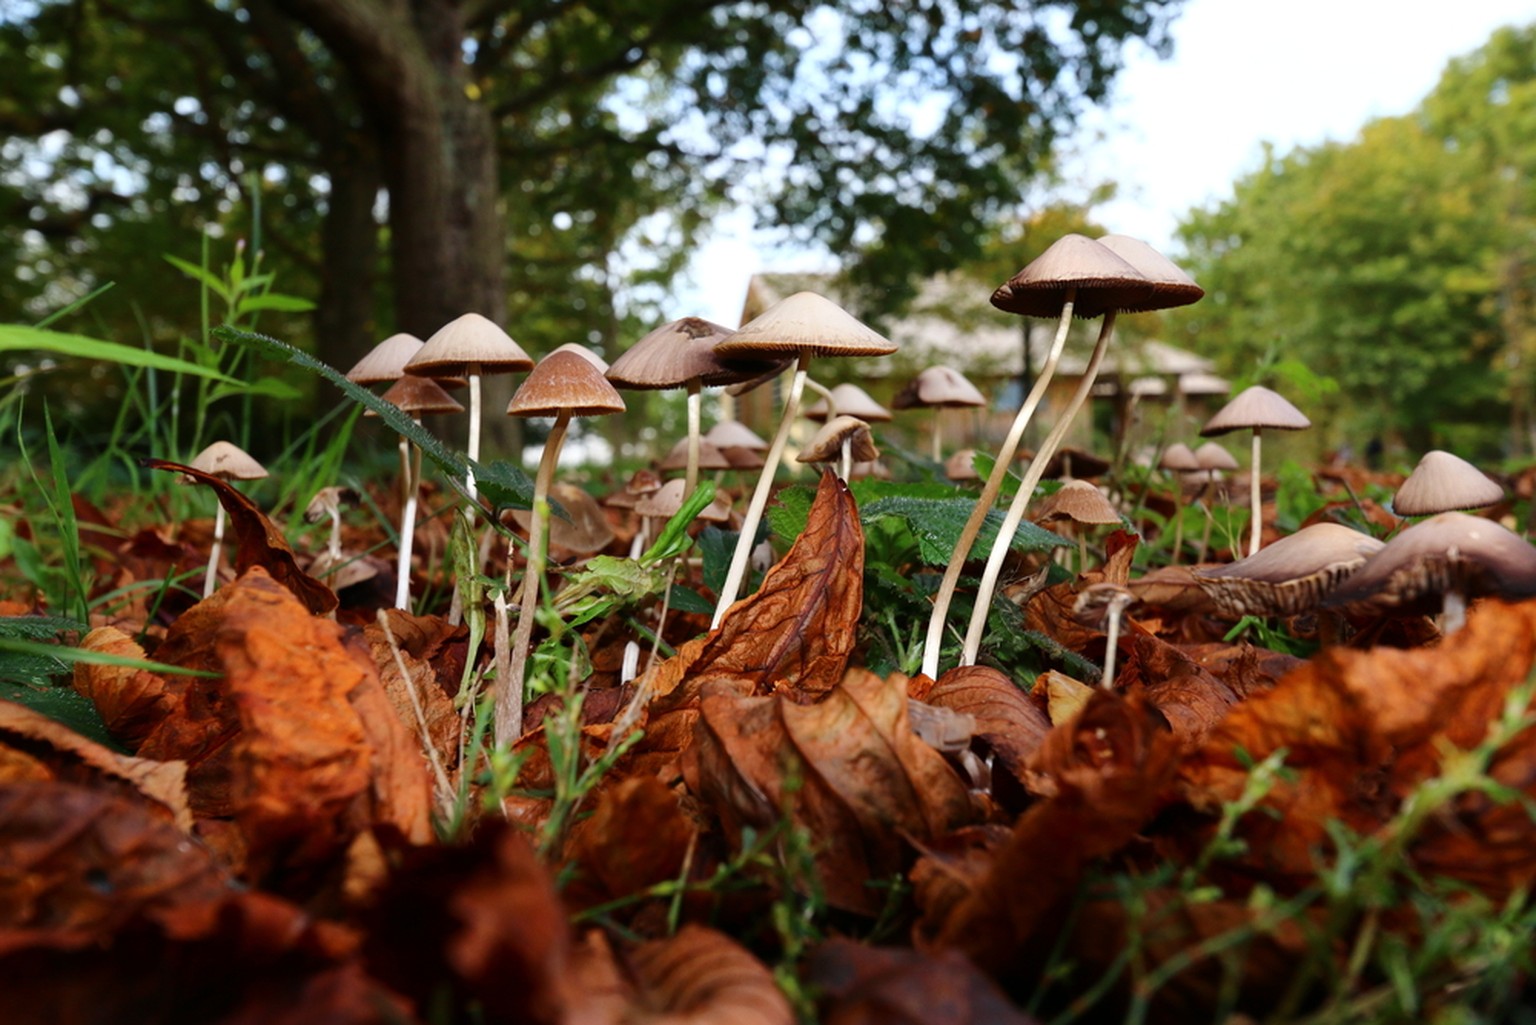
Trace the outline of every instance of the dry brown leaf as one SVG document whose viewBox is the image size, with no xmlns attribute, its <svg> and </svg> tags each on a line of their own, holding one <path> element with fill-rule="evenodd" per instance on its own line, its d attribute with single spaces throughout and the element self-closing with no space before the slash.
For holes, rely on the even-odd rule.
<svg viewBox="0 0 1536 1025">
<path fill-rule="evenodd" d="M 637 1007 L 624 1020 L 653 1025 L 794 1025 L 794 1012 L 766 966 L 724 933 L 691 923 L 680 929 L 674 936 L 641 944 L 626 959 L 641 989 Z"/>
<path fill-rule="evenodd" d="M 783 560 L 770 569 L 758 591 L 730 606 L 718 629 L 688 646 L 658 668 L 651 684 L 656 709 L 666 711 L 694 701 L 707 681 L 726 678 L 743 693 L 765 693 L 771 688 L 782 689 L 799 699 L 824 694 L 841 680 L 857 638 L 857 627 L 862 605 L 864 538 L 854 500 L 846 484 L 830 472 L 824 472 L 805 528 Z"/>
<path fill-rule="evenodd" d="M 409 679 L 403 676 L 384 632 L 375 622 L 364 628 L 363 635 L 385 692 L 398 718 L 413 737 L 421 732 L 411 694 L 419 701 L 428 736 L 443 765 L 452 766 L 457 764 L 462 721 L 452 699 L 441 685 L 430 662 L 411 653 L 396 639 Z"/>
<path fill-rule="evenodd" d="M 237 546 L 234 563 L 237 576 L 258 565 L 291 591 L 312 613 L 325 614 L 337 609 L 338 599 L 334 592 L 299 569 L 292 550 L 282 533 L 248 497 L 221 478 L 178 463 L 146 457 L 142 462 L 145 467 L 181 473 L 212 488 L 228 516 L 230 528 L 234 531 Z"/>
<path fill-rule="evenodd" d="M 1044 688 L 1048 703 L 1049 723 L 1061 723 L 1069 721 L 1079 715 L 1096 688 L 1056 670 L 1049 670 L 1037 677 L 1036 686 Z"/>
<path fill-rule="evenodd" d="M 566 901 L 577 909 L 639 893 L 651 885 L 679 877 L 698 834 L 698 827 L 683 814 L 676 793 L 652 775 L 633 775 L 602 791 L 591 815 L 574 826 L 566 846 L 565 861 L 575 867 L 574 877 L 562 893 Z"/>
<path fill-rule="evenodd" d="M 779 695 L 756 698 L 725 692 L 704 694 L 694 745 L 684 758 L 684 775 L 692 792 L 722 820 L 728 840 L 735 842 L 744 828 L 769 829 L 786 814 L 818 840 L 817 868 L 828 902 L 835 906 L 871 915 L 879 911 L 884 895 L 867 884 L 902 871 L 909 859 L 908 839 L 923 842 L 964 824 L 974 815 L 965 786 L 941 755 L 921 742 L 909 727 L 904 680 L 883 681 L 866 670 L 855 669 L 818 705 L 798 705 Z"/>
<path fill-rule="evenodd" d="M 968 714 L 976 719 L 976 732 L 1016 778 L 1022 778 L 1025 764 L 1049 731 L 1050 723 L 1034 702 L 1008 677 L 997 669 L 983 666 L 964 666 L 949 670 L 927 691 L 926 703 Z"/>
<path fill-rule="evenodd" d="M 819 1020 L 825 1025 L 1011 1025 L 1028 1025 L 1034 1020 L 1011 1004 L 998 987 L 958 952 L 951 950 L 930 954 L 907 949 L 871 948 L 846 939 L 833 939 L 819 945 L 810 955 L 807 971 L 809 981 L 820 991 Z"/>
<path fill-rule="evenodd" d="M 73 683 L 75 690 L 92 701 L 112 736 L 131 746 L 139 744 L 160 720 L 173 709 L 175 703 L 167 692 L 166 682 L 161 676 L 144 669 L 79 662 L 74 668 Z M 142 660 L 146 658 L 144 650 L 128 635 L 117 628 L 108 626 L 90 631 L 79 644 L 83 650 Z"/>
</svg>

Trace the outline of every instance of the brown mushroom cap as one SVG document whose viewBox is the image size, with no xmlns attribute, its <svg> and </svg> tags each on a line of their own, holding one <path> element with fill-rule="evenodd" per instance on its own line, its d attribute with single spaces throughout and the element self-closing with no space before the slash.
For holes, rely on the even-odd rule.
<svg viewBox="0 0 1536 1025">
<path fill-rule="evenodd" d="M 979 479 L 979 475 L 974 466 L 976 451 L 973 447 L 956 451 L 946 460 L 944 465 L 946 476 L 952 481 L 966 481 Z"/>
<path fill-rule="evenodd" d="M 715 346 L 716 354 L 731 359 L 797 355 L 803 351 L 826 356 L 879 356 L 894 353 L 897 347 L 887 339 L 859 321 L 833 302 L 815 293 L 802 291 L 781 300 Z"/>
<path fill-rule="evenodd" d="M 548 522 L 548 543 L 552 549 L 562 549 L 574 555 L 589 555 L 600 551 L 613 541 L 615 535 L 598 502 L 584 488 L 565 482 L 556 481 L 551 484 L 550 497 L 564 509 L 566 516 L 552 515 Z M 531 530 L 532 510 L 515 509 L 509 511 L 512 519 L 525 531 Z"/>
<path fill-rule="evenodd" d="M 1133 308 L 1152 297 L 1154 286 L 1140 271 L 1105 246 L 1080 234 L 1068 234 L 1059 239 L 993 293 L 991 301 L 996 308 L 1027 316 L 1055 318 L 1060 316 L 1069 290 L 1075 289 L 1074 315 L 1083 318 L 1099 316 L 1109 311 Z"/>
<path fill-rule="evenodd" d="M 734 469 L 734 465 L 719 448 L 700 438 L 697 468 L 703 470 Z M 686 469 L 688 462 L 689 440 L 685 438 L 677 442 L 663 459 L 657 463 L 658 469 L 665 471 Z"/>
<path fill-rule="evenodd" d="M 380 568 L 376 561 L 363 555 L 345 553 L 332 557 L 329 551 L 322 551 L 312 559 L 308 572 L 314 577 L 322 581 L 334 591 L 340 591 L 378 576 Z"/>
<path fill-rule="evenodd" d="M 1086 480 L 1073 480 L 1064 484 L 1053 494 L 1042 500 L 1035 518 L 1037 522 L 1068 519 L 1076 523 L 1088 525 L 1117 524 L 1123 522 L 1118 512 L 1096 485 Z"/>
<path fill-rule="evenodd" d="M 1109 461 L 1082 449 L 1068 446 L 1056 449 L 1040 474 L 1043 479 L 1052 479 L 1068 476 L 1078 478 L 1091 479 L 1101 476 L 1109 470 L 1111 465 Z M 1031 449 L 1020 449 L 1018 455 L 1019 459 L 1034 460 L 1035 454 Z"/>
<path fill-rule="evenodd" d="M 1159 469 L 1182 473 L 1193 472 L 1203 469 L 1193 451 L 1185 443 L 1177 442 L 1166 448 L 1158 463 Z"/>
<path fill-rule="evenodd" d="M 606 375 L 610 367 L 606 360 L 601 356 L 587 347 L 576 343 L 565 343 L 555 348 L 555 352 L 572 352 L 585 358 Z"/>
<path fill-rule="evenodd" d="M 440 414 L 463 412 L 464 407 L 447 392 L 436 380 L 405 373 L 380 397 L 406 412 L 417 415 Z M 365 410 L 364 417 L 372 417 L 377 415 L 371 410 Z"/>
<path fill-rule="evenodd" d="M 1453 591 L 1467 597 L 1494 595 L 1510 599 L 1536 596 L 1536 547 L 1498 523 L 1461 512 L 1445 512 L 1408 527 L 1391 540 L 1361 568 L 1327 597 L 1325 604 L 1366 609 L 1419 607 L 1424 601 Z"/>
<path fill-rule="evenodd" d="M 1204 438 L 1244 429 L 1275 430 L 1299 430 L 1311 427 L 1311 421 L 1286 399 L 1270 389 L 1255 384 L 1232 399 L 1208 421 L 1199 433 Z"/>
<path fill-rule="evenodd" d="M 838 415 L 847 415 L 859 418 L 867 423 L 891 421 L 894 415 L 877 402 L 856 384 L 844 383 L 831 388 L 832 403 Z M 824 397 L 805 409 L 803 415 L 812 421 L 823 422 L 827 419 L 828 401 Z"/>
<path fill-rule="evenodd" d="M 1433 450 L 1423 456 L 1412 473 L 1399 488 L 1392 502 L 1393 511 L 1402 516 L 1432 515 L 1443 512 L 1477 509 L 1493 505 L 1504 499 L 1504 489 L 1472 464 L 1448 452 Z"/>
<path fill-rule="evenodd" d="M 378 343 L 345 374 L 346 378 L 354 383 L 363 384 L 387 383 L 395 381 L 405 374 L 405 366 L 423 347 L 425 343 L 414 335 L 407 333 L 397 333 Z"/>
<path fill-rule="evenodd" d="M 771 445 L 737 420 L 724 420 L 714 425 L 703 435 L 704 439 L 722 449 L 733 448 L 745 448 L 757 451 L 767 451 Z"/>
<path fill-rule="evenodd" d="M 211 444 L 195 456 L 189 465 L 194 469 L 229 480 L 253 480 L 266 478 L 270 474 L 261 464 L 239 447 L 230 442 L 221 440 Z"/>
<path fill-rule="evenodd" d="M 894 397 L 892 404 L 896 410 L 921 407 L 939 408 L 944 407 L 985 407 L 986 400 L 979 390 L 959 372 L 946 366 L 932 366 L 923 370 Z"/>
<path fill-rule="evenodd" d="M 783 368 L 783 360 L 728 360 L 715 353 L 715 345 L 732 334 L 730 329 L 698 317 L 687 317 L 665 324 L 641 338 L 616 360 L 608 372 L 608 379 L 620 387 L 636 389 L 666 389 L 684 386 L 696 380 L 705 386 L 722 386 L 754 379 L 765 373 Z"/>
<path fill-rule="evenodd" d="M 1195 580 L 1225 615 L 1293 616 L 1318 607 L 1327 594 L 1385 546 L 1381 541 L 1340 524 L 1319 523 L 1304 528 L 1263 548 L 1256 554 L 1223 566 L 1194 569 Z"/>
<path fill-rule="evenodd" d="M 680 510 L 685 497 L 686 481 L 681 477 L 664 483 L 660 488 L 639 497 L 634 506 L 636 513 L 643 516 L 665 519 L 669 519 Z"/>
<path fill-rule="evenodd" d="M 1112 234 L 1101 237 L 1097 241 L 1140 271 L 1153 285 L 1152 296 L 1133 307 L 1126 307 L 1127 312 L 1142 312 L 1188 305 L 1198 301 L 1205 293 L 1189 274 L 1151 246 L 1141 240 L 1123 235 Z"/>
<path fill-rule="evenodd" d="M 758 450 L 742 446 L 726 446 L 720 450 L 733 470 L 759 470 L 767 463 Z"/>
<path fill-rule="evenodd" d="M 507 415 L 526 417 L 559 416 L 563 411 L 575 416 L 605 415 L 624 411 L 625 407 L 622 397 L 593 362 L 575 352 L 558 350 L 549 354 L 534 367 L 512 398 L 507 407 Z"/>
<path fill-rule="evenodd" d="M 857 462 L 871 462 L 877 459 L 879 452 L 874 442 L 869 424 L 851 415 L 838 415 L 824 425 L 798 455 L 797 460 L 802 463 L 818 463 L 833 462 L 841 459 L 843 444 L 846 440 L 850 444 L 852 459 Z"/>
<path fill-rule="evenodd" d="M 445 325 L 432 335 L 406 366 L 408 373 L 431 377 L 453 377 L 466 375 L 475 367 L 480 374 L 509 373 L 528 370 L 534 365 L 530 356 L 501 328 L 480 314 L 466 313 Z"/>
</svg>

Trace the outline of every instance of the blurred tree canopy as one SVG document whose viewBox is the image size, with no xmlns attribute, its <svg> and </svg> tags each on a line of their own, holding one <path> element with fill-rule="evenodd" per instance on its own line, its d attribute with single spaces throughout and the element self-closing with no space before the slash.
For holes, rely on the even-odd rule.
<svg viewBox="0 0 1536 1025">
<path fill-rule="evenodd" d="M 1189 216 L 1180 230 L 1192 271 L 1208 291 L 1206 300 L 1169 317 L 1177 333 L 1170 340 L 1215 356 L 1229 374 L 1251 380 L 1255 366 L 1332 378 L 1340 386 L 1332 394 L 1309 397 L 1308 414 L 1333 432 L 1327 443 L 1363 447 L 1375 437 L 1415 457 L 1436 446 L 1472 456 L 1529 454 L 1536 436 L 1536 129 L 1536 25 L 1499 30 L 1480 50 L 1450 63 L 1433 92 L 1409 115 L 1373 121 L 1352 141 L 1269 154 L 1261 168 L 1235 184 L 1233 198 Z"/>
<path fill-rule="evenodd" d="M 316 299 L 315 348 L 341 366 L 392 329 L 424 335 L 470 308 L 502 321 L 536 354 L 569 340 L 610 344 L 618 329 L 614 291 L 671 280 L 723 200 L 750 198 L 763 221 L 856 261 L 858 280 L 900 299 L 908 281 L 975 255 L 989 220 L 1012 208 L 1082 104 L 1103 98 L 1131 39 L 1162 50 L 1179 0 L 1059 0 L 1047 3 L 929 0 L 894 5 L 877 0 L 210 0 L 31 0 L 0 6 L 0 65 L 7 69 L 0 110 L 0 319 L 33 319 L 102 281 L 115 281 L 151 338 L 163 332 L 167 251 L 195 260 L 202 227 L 259 239 L 281 289 Z"/>
</svg>

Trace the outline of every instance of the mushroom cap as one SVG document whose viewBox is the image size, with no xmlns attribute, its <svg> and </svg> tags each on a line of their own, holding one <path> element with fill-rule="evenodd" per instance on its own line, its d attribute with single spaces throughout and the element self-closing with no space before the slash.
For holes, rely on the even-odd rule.
<svg viewBox="0 0 1536 1025">
<path fill-rule="evenodd" d="M 585 358 L 606 375 L 606 373 L 610 368 L 608 363 L 602 356 L 585 346 L 575 343 L 565 343 L 555 348 L 556 352 L 564 351 L 573 352 Z"/>
<path fill-rule="evenodd" d="M 896 410 L 920 407 L 982 407 L 986 405 L 986 400 L 979 390 L 958 371 L 946 366 L 939 365 L 925 368 L 894 397 L 892 404 Z"/>
<path fill-rule="evenodd" d="M 1263 386 L 1255 385 L 1246 389 L 1231 400 L 1208 421 L 1199 433 L 1204 438 L 1242 429 L 1265 430 L 1299 430 L 1311 427 L 1311 421 L 1285 398 Z"/>
<path fill-rule="evenodd" d="M 1060 316 L 1068 291 L 1075 288 L 1074 316 L 1086 318 L 1099 316 L 1109 311 L 1138 308 L 1153 295 L 1154 285 L 1134 266 L 1098 242 L 1079 234 L 1068 234 L 1059 239 L 993 293 L 991 303 L 1002 310 L 1027 316 L 1055 318 Z"/>
<path fill-rule="evenodd" d="M 195 456 L 189 465 L 194 469 L 229 480 L 254 480 L 269 477 L 268 471 L 256 460 L 233 443 L 221 440 L 212 443 Z"/>
<path fill-rule="evenodd" d="M 952 481 L 966 481 L 979 479 L 979 475 L 974 466 L 974 459 L 977 451 L 973 448 L 967 448 L 956 451 L 945 462 L 944 467 L 946 476 Z"/>
<path fill-rule="evenodd" d="M 317 523 L 327 519 L 335 512 L 347 505 L 356 503 L 359 496 L 353 489 L 337 485 L 320 488 L 305 507 L 304 518 L 308 523 Z"/>
<path fill-rule="evenodd" d="M 378 343 L 346 373 L 346 379 L 359 384 L 392 383 L 404 374 L 407 362 L 417 354 L 426 343 L 410 333 L 396 333 Z"/>
<path fill-rule="evenodd" d="M 802 463 L 818 463 L 831 462 L 841 459 L 843 442 L 847 441 L 850 445 L 853 462 L 871 462 L 877 459 L 879 454 L 868 423 L 851 415 L 840 414 L 824 425 L 804 448 L 797 454 L 797 460 Z"/>
<path fill-rule="evenodd" d="M 1203 471 L 1235 470 L 1240 468 L 1236 458 L 1221 445 L 1213 441 L 1209 441 L 1202 444 L 1194 450 L 1193 455 L 1197 464 L 1196 469 Z"/>
<path fill-rule="evenodd" d="M 1164 451 L 1158 463 L 1160 469 L 1176 472 L 1191 472 L 1203 469 L 1194 453 L 1185 443 L 1177 442 L 1168 446 Z"/>
<path fill-rule="evenodd" d="M 744 446 L 726 446 L 720 450 L 730 465 L 730 469 L 741 470 L 760 470 L 766 465 L 766 461 L 758 450 Z"/>
<path fill-rule="evenodd" d="M 1152 296 L 1134 307 L 1126 307 L 1127 312 L 1145 312 L 1193 304 L 1204 296 L 1204 291 L 1188 273 L 1144 241 L 1126 235 L 1110 234 L 1098 239 L 1099 244 L 1109 249 L 1143 274 L 1153 285 Z"/>
<path fill-rule="evenodd" d="M 728 360 L 715 353 L 715 345 L 732 334 L 730 329 L 702 318 L 686 317 L 661 326 L 641 338 L 616 360 L 608 372 L 609 380 L 619 387 L 637 389 L 665 389 L 682 387 L 694 380 L 705 386 L 721 386 L 753 379 L 773 369 L 782 370 L 782 360 Z"/>
<path fill-rule="evenodd" d="M 891 480 L 893 476 L 889 468 L 879 459 L 863 461 L 855 461 L 850 468 L 849 479 L 864 479 Z"/>
<path fill-rule="evenodd" d="M 642 516 L 669 519 L 681 509 L 686 489 L 686 480 L 679 478 L 667 482 L 658 489 L 640 496 L 634 506 L 636 512 Z"/>
<path fill-rule="evenodd" d="M 719 470 L 736 468 L 720 448 L 700 438 L 698 468 L 704 470 Z M 689 439 L 685 438 L 678 441 L 657 465 L 658 469 L 666 471 L 685 469 L 688 462 Z"/>
<path fill-rule="evenodd" d="M 378 564 L 364 555 L 343 553 L 333 559 L 328 549 L 316 555 L 309 565 L 309 573 L 336 592 L 377 577 L 380 571 Z"/>
<path fill-rule="evenodd" d="M 1475 466 L 1455 455 L 1441 450 L 1432 450 L 1422 457 L 1413 472 L 1400 487 L 1393 499 L 1392 508 L 1400 516 L 1432 515 L 1436 513 L 1483 508 L 1501 502 L 1504 497 L 1504 489 Z"/>
<path fill-rule="evenodd" d="M 715 346 L 717 355 L 731 359 L 797 355 L 803 352 L 824 356 L 880 356 L 895 353 L 896 345 L 823 296 L 809 291 L 802 291 L 782 299 Z"/>
<path fill-rule="evenodd" d="M 434 379 L 405 373 L 381 395 L 382 399 L 395 405 L 405 412 L 415 414 L 438 414 L 462 412 L 464 407 L 456 400 Z M 367 409 L 363 416 L 372 417 L 378 415 Z"/>
<path fill-rule="evenodd" d="M 1319 606 L 1327 593 L 1361 567 L 1372 556 L 1385 546 L 1381 541 L 1339 523 L 1318 523 L 1304 528 L 1261 549 L 1257 554 L 1223 566 L 1194 569 L 1194 579 L 1224 614 L 1234 617 L 1296 615 Z"/>
<path fill-rule="evenodd" d="M 422 376 L 437 377 L 465 376 L 477 367 L 480 374 L 507 373 L 530 370 L 534 361 L 502 328 L 478 313 L 466 313 L 445 325 L 432 335 L 418 352 L 406 365 L 408 372 Z"/>
<path fill-rule="evenodd" d="M 540 361 L 514 394 L 507 408 L 507 415 L 526 417 L 557 416 L 564 412 L 574 416 L 604 415 L 624 411 L 625 405 L 622 398 L 597 365 L 587 358 L 569 350 L 556 350 Z"/>
<path fill-rule="evenodd" d="M 599 503 L 584 488 L 565 482 L 555 481 L 550 486 L 551 497 L 564 509 L 566 516 L 552 515 L 548 521 L 548 542 L 551 547 L 561 549 L 576 555 L 589 555 L 600 551 L 613 541 L 615 535 Z M 525 531 L 531 530 L 532 510 L 514 509 L 509 511 L 512 519 Z"/>
<path fill-rule="evenodd" d="M 1391 540 L 1362 567 L 1328 596 L 1324 604 L 1365 609 L 1411 607 L 1423 599 L 1438 597 L 1451 590 L 1467 597 L 1494 595 L 1510 599 L 1536 596 L 1536 547 L 1494 521 L 1459 512 L 1445 512 L 1408 527 Z"/>
<path fill-rule="evenodd" d="M 849 415 L 868 422 L 885 422 L 893 419 L 893 414 L 877 402 L 856 384 L 845 383 L 837 385 L 831 389 L 832 402 L 838 415 Z M 828 403 L 825 397 L 805 409 L 803 415 L 814 421 L 823 422 L 827 419 Z"/>
<path fill-rule="evenodd" d="M 1073 480 L 1064 484 L 1054 493 L 1043 500 L 1035 517 L 1038 522 L 1067 519 L 1084 525 L 1117 524 L 1122 522 L 1122 517 L 1097 486 L 1086 480 Z"/>
<path fill-rule="evenodd" d="M 717 423 L 704 434 L 704 438 L 721 449 L 737 447 L 750 449 L 756 451 L 767 451 L 771 445 L 739 421 L 733 420 L 724 420 Z"/>
</svg>

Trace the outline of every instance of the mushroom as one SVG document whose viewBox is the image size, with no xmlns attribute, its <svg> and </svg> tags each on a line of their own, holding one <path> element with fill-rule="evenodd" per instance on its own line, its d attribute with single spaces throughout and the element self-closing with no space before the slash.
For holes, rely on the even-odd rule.
<svg viewBox="0 0 1536 1025">
<path fill-rule="evenodd" d="M 1105 630 L 1106 637 L 1105 663 L 1099 686 L 1105 690 L 1113 689 L 1121 616 L 1125 608 L 1135 601 L 1135 597 L 1126 587 L 1110 582 L 1101 582 L 1090 585 L 1080 592 L 1074 604 L 1073 617 L 1080 624 Z"/>
<path fill-rule="evenodd" d="M 439 329 L 406 364 L 407 373 L 433 378 L 468 377 L 471 418 L 466 452 L 471 464 L 479 460 L 482 410 L 481 377 L 485 374 L 512 373 L 531 369 L 534 361 L 502 328 L 480 314 L 466 313 Z M 472 465 L 466 475 L 466 488 L 472 500 L 476 493 Z"/>
<path fill-rule="evenodd" d="M 974 466 L 976 450 L 971 448 L 957 450 L 944 463 L 946 478 L 956 482 L 979 480 L 979 475 Z"/>
<path fill-rule="evenodd" d="M 1054 523 L 1064 526 L 1077 539 L 1079 558 L 1078 572 L 1083 572 L 1087 563 L 1086 540 L 1083 528 L 1095 525 L 1122 524 L 1122 517 L 1096 485 L 1084 480 L 1073 480 L 1064 484 L 1053 494 L 1044 499 L 1034 520 L 1040 524 Z"/>
<path fill-rule="evenodd" d="M 1496 522 L 1460 512 L 1445 512 L 1406 528 L 1376 553 L 1363 566 L 1328 595 L 1323 604 L 1358 611 L 1421 607 L 1425 601 L 1439 598 L 1442 634 L 1455 633 L 1464 622 L 1468 598 L 1493 595 L 1508 599 L 1536 597 L 1536 547 Z"/>
<path fill-rule="evenodd" d="M 1423 456 L 1412 473 L 1399 488 L 1392 501 L 1393 511 L 1400 516 L 1424 516 L 1444 512 L 1480 509 L 1496 504 L 1504 499 L 1504 489 L 1475 466 L 1455 455 L 1441 450 L 1433 450 Z"/>
<path fill-rule="evenodd" d="M 894 353 L 896 346 L 827 299 L 812 292 L 798 292 L 773 305 L 715 347 L 718 355 L 732 359 L 769 359 L 795 355 L 796 366 L 785 401 L 784 413 L 767 455 L 764 467 L 744 516 L 740 534 L 712 620 L 711 629 L 716 628 L 739 593 L 769 492 L 800 402 L 810 361 L 815 356 L 876 356 Z"/>
<path fill-rule="evenodd" d="M 1238 466 L 1237 460 L 1218 443 L 1211 441 L 1202 444 L 1193 451 L 1198 468 L 1189 478 L 1200 485 L 1195 500 L 1204 503 L 1213 490 L 1214 484 L 1221 479 L 1222 472 L 1236 470 Z M 1209 509 L 1205 507 L 1205 520 L 1197 562 L 1203 563 L 1207 560 L 1213 517 Z"/>
<path fill-rule="evenodd" d="M 847 414 L 868 423 L 892 421 L 894 414 L 877 402 L 865 391 L 857 385 L 849 383 L 835 385 L 819 400 L 804 411 L 804 416 L 812 421 L 824 423 L 831 417 Z M 810 387 L 814 382 L 807 381 Z"/>
<path fill-rule="evenodd" d="M 767 452 L 771 445 L 737 420 L 722 420 L 714 425 L 702 437 L 722 450 L 733 448 L 742 448 L 759 452 Z"/>
<path fill-rule="evenodd" d="M 934 410 L 931 432 L 931 457 L 935 463 L 943 460 L 941 435 L 942 411 L 948 408 L 977 408 L 986 406 L 986 400 L 979 390 L 958 371 L 946 366 L 939 365 L 925 368 L 894 397 L 892 404 L 895 409 L 928 408 Z"/>
<path fill-rule="evenodd" d="M 269 476 L 268 471 L 256 460 L 233 443 L 223 440 L 212 443 L 194 457 L 189 465 L 193 468 L 229 481 L 262 479 Z M 223 502 L 218 502 L 216 512 L 215 525 L 208 566 L 206 570 L 203 593 L 204 598 L 211 596 L 215 588 L 225 526 L 225 513 Z"/>
<path fill-rule="evenodd" d="M 1384 547 L 1383 542 L 1344 525 L 1324 522 L 1310 525 L 1267 546 L 1256 554 L 1222 566 L 1195 568 L 1194 579 L 1222 613 L 1235 618 L 1246 616 L 1293 616 L 1317 608 L 1326 595 Z"/>
<path fill-rule="evenodd" d="M 510 652 L 506 649 L 506 611 L 504 598 L 497 604 L 496 645 L 499 693 L 496 704 L 495 733 L 497 745 L 509 746 L 521 736 L 523 685 L 544 564 L 544 548 L 549 512 L 548 497 L 554 470 L 571 418 L 623 412 L 625 402 L 595 363 L 571 351 L 555 351 L 541 360 L 514 394 L 507 408 L 508 416 L 556 418 L 546 438 L 536 476 L 525 573 L 518 599 L 519 616 L 516 635 L 512 640 Z M 509 583 L 513 559 L 509 550 L 507 578 Z"/>
<path fill-rule="evenodd" d="M 1301 430 L 1311 427 L 1311 421 L 1286 399 L 1270 389 L 1256 385 L 1245 390 L 1230 401 L 1207 422 L 1200 432 L 1202 437 L 1209 437 L 1243 429 L 1252 430 L 1251 483 L 1250 487 L 1252 520 L 1249 555 L 1256 554 L 1260 547 L 1262 530 L 1261 483 L 1261 439 L 1264 430 Z"/>
<path fill-rule="evenodd" d="M 697 436 L 679 440 L 662 460 L 655 465 L 662 471 L 691 470 L 692 478 L 684 476 L 689 493 L 696 484 L 697 473 L 700 469 L 709 470 L 722 470 L 736 468 L 721 449 Z"/>
<path fill-rule="evenodd" d="M 838 464 L 839 474 L 844 481 L 849 479 L 855 462 L 872 462 L 878 458 L 879 452 L 874 442 L 869 424 L 855 416 L 840 414 L 824 425 L 804 448 L 797 454 L 797 461 L 809 464 Z"/>
<path fill-rule="evenodd" d="M 1183 539 L 1184 514 L 1186 509 L 1183 486 L 1185 475 L 1199 471 L 1200 466 L 1192 450 L 1185 443 L 1180 442 L 1169 445 L 1158 462 L 1158 467 L 1172 474 L 1175 484 L 1175 531 L 1170 562 L 1176 566 L 1180 561 Z"/>
<path fill-rule="evenodd" d="M 552 550 L 558 549 L 577 557 L 590 556 L 603 550 L 614 538 L 614 532 L 602 510 L 602 506 L 585 489 L 573 484 L 558 481 L 551 484 L 551 494 L 565 512 L 566 516 L 553 519 L 547 522 L 548 546 Z M 510 509 L 510 518 L 523 530 L 531 532 L 533 515 L 532 510 Z"/>
<path fill-rule="evenodd" d="M 730 329 L 698 317 L 687 317 L 666 324 L 645 335 L 616 360 L 607 373 L 608 379 L 618 387 L 636 389 L 687 388 L 688 456 L 685 463 L 687 489 L 689 493 L 696 487 L 699 467 L 698 461 L 703 387 L 733 384 L 756 377 L 769 370 L 782 371 L 782 360 L 733 361 L 722 357 L 715 352 L 716 344 L 731 334 Z"/>
</svg>

